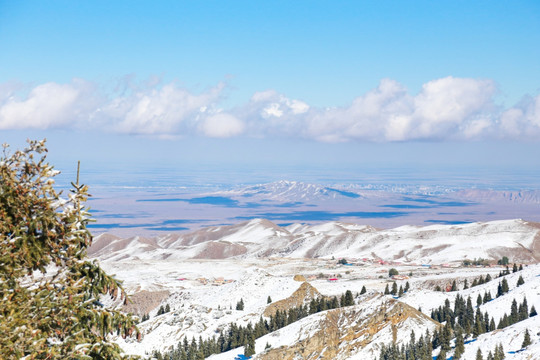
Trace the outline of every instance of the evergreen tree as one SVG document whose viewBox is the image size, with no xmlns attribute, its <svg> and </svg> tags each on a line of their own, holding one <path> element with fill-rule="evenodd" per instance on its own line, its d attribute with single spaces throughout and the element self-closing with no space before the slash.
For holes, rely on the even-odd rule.
<svg viewBox="0 0 540 360">
<path fill-rule="evenodd" d="M 272 300 L 270 296 L 268 296 L 267 300 L 267 304 L 273 303 L 272 302 Z"/>
<path fill-rule="evenodd" d="M 389 277 L 391 277 L 395 275 L 398 275 L 399 273 L 395 268 L 391 268 L 389 271 Z"/>
<path fill-rule="evenodd" d="M 244 354 L 246 357 L 250 357 L 255 354 L 255 339 L 253 335 L 254 334 L 249 334 L 248 337 L 248 341 L 244 348 Z"/>
<path fill-rule="evenodd" d="M 506 357 L 505 356 L 504 350 L 502 344 L 499 343 L 496 347 L 495 349 L 494 360 L 502 360 Z"/>
<path fill-rule="evenodd" d="M 519 319 L 518 308 L 516 299 L 514 298 L 511 305 L 511 311 L 509 320 L 510 322 L 509 326 L 519 321 Z"/>
<path fill-rule="evenodd" d="M 480 348 L 479 347 L 477 351 L 476 358 L 474 359 L 479 360 L 483 360 L 483 358 L 482 353 Z"/>
<path fill-rule="evenodd" d="M 521 347 L 524 348 L 531 344 L 532 343 L 531 340 L 530 335 L 528 329 L 526 329 L 523 342 L 522 343 Z"/>
<path fill-rule="evenodd" d="M 407 281 L 405 285 L 404 292 L 407 293 L 409 291 L 410 287 L 410 285 L 408 281 Z"/>
<path fill-rule="evenodd" d="M 167 303 L 165 307 L 164 312 L 166 313 L 170 312 L 170 305 Z"/>
<path fill-rule="evenodd" d="M 483 297 L 479 294 L 476 301 L 477 305 L 478 306 L 482 305 L 483 301 L 482 298 Z"/>
<path fill-rule="evenodd" d="M 360 292 L 360 295 L 362 295 L 366 293 L 367 291 L 365 286 L 363 286 Z"/>
<path fill-rule="evenodd" d="M 513 273 L 516 273 L 518 270 L 518 268 L 516 263 L 514 263 L 513 266 Z"/>
<path fill-rule="evenodd" d="M 385 296 L 386 295 L 389 295 L 390 293 L 388 284 L 387 283 L 384 291 Z"/>
<path fill-rule="evenodd" d="M 346 290 L 344 298 L 344 305 L 342 306 L 349 306 L 354 305 L 354 298 L 352 293 L 350 290 Z"/>
<path fill-rule="evenodd" d="M 537 315 L 537 312 L 534 306 L 534 304 L 531 308 L 530 312 L 529 317 L 532 317 Z"/>
<path fill-rule="evenodd" d="M 242 298 L 237 302 L 236 306 L 236 310 L 238 310 L 243 311 L 244 309 L 244 303 Z"/>
<path fill-rule="evenodd" d="M 400 297 L 402 297 L 404 293 L 403 287 L 400 285 L 398 293 L 399 298 Z"/>
<path fill-rule="evenodd" d="M 436 359 L 437 360 L 446 360 L 446 350 L 441 350 L 438 355 Z"/>
<path fill-rule="evenodd" d="M 463 286 L 464 291 L 466 289 L 468 289 L 468 282 L 466 278 L 464 282 L 464 288 Z"/>
<path fill-rule="evenodd" d="M 451 291 L 457 291 L 458 289 L 457 290 L 456 280 L 453 280 L 451 287 Z"/>
<path fill-rule="evenodd" d="M 527 300 L 528 299 L 524 298 L 523 302 L 520 304 L 518 312 L 518 321 L 521 321 L 526 319 L 529 317 L 529 313 Z"/>
<path fill-rule="evenodd" d="M 398 284 L 394 281 L 392 285 L 392 289 L 390 293 L 392 295 L 396 295 L 398 291 L 397 285 Z"/>
<path fill-rule="evenodd" d="M 464 340 L 463 335 L 461 331 L 458 331 L 456 337 L 455 345 L 455 349 L 453 359 L 461 359 L 461 357 L 463 354 L 465 350 L 464 344 Z"/>
<path fill-rule="evenodd" d="M 524 284 L 524 281 L 522 276 L 520 275 L 518 279 L 517 284 L 518 287 L 523 284 Z"/>
<path fill-rule="evenodd" d="M 486 283 L 491 281 L 492 279 L 491 275 L 489 274 L 487 274 L 485 280 Z"/>
<path fill-rule="evenodd" d="M 108 335 L 119 330 L 122 336 L 139 336 L 135 317 L 105 307 L 98 301 L 88 301 L 101 295 L 107 295 L 115 299 L 126 299 L 119 282 L 104 272 L 98 263 L 86 260 L 87 248 L 92 244 L 92 236 L 87 227 L 90 215 L 84 205 L 88 196 L 88 186 L 75 183 L 70 195 L 66 200 L 53 188 L 55 172 L 52 166 L 47 163 L 45 141 L 30 141 L 26 149 L 10 154 L 6 144 L 0 162 L 0 358 L 5 359 L 75 359 L 82 358 L 105 359 L 124 359 L 120 346 L 110 340 Z M 26 278 L 37 272 L 47 272 L 47 277 L 38 277 L 29 287 Z"/>
<path fill-rule="evenodd" d="M 495 322 L 493 317 L 492 317 L 489 324 L 489 331 L 494 331 L 496 328 Z"/>
<path fill-rule="evenodd" d="M 519 269 L 519 271 L 522 271 L 523 269 L 523 264 L 520 264 Z"/>
</svg>

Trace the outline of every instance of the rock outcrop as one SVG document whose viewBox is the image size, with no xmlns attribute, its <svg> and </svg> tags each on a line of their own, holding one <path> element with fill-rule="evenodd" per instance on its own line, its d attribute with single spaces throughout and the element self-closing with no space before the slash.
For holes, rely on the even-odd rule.
<svg viewBox="0 0 540 360">
<path fill-rule="evenodd" d="M 255 359 L 268 360 L 348 359 L 355 355 L 359 358 L 376 358 L 382 343 L 393 342 L 399 344 L 408 342 L 412 329 L 418 334 L 423 334 L 428 328 L 430 332 L 441 325 L 410 306 L 393 299 L 379 295 L 375 295 L 354 306 L 331 310 L 304 319 L 296 324 L 298 328 L 293 331 L 299 337 L 286 344 L 270 350 L 255 357 Z M 287 327 L 279 331 L 286 331 Z"/>
</svg>

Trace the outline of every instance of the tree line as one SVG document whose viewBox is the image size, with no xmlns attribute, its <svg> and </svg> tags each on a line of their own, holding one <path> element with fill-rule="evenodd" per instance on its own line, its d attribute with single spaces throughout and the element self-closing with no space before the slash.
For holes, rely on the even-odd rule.
<svg viewBox="0 0 540 360">
<path fill-rule="evenodd" d="M 244 346 L 244 355 L 249 356 L 255 354 L 255 340 L 267 334 L 280 329 L 312 314 L 327 310 L 354 305 L 354 295 L 349 289 L 339 297 L 335 296 L 331 297 L 321 297 L 312 299 L 308 305 L 302 305 L 285 310 L 276 310 L 275 314 L 270 316 L 266 319 L 261 316 L 258 322 L 254 324 L 248 323 L 245 327 L 232 322 L 225 331 L 219 331 L 219 335 L 205 340 L 200 337 L 198 341 L 194 338 L 190 341 L 185 338 L 172 350 L 163 354 L 158 351 L 154 352 L 153 356 L 160 360 L 201 360 L 213 354 L 225 352 L 238 347 Z"/>
</svg>

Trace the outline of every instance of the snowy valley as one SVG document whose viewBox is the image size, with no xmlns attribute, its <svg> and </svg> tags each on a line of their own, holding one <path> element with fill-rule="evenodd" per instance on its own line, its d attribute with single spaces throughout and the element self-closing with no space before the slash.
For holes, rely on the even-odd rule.
<svg viewBox="0 0 540 360">
<path fill-rule="evenodd" d="M 294 224 L 282 227 L 267 220 L 257 219 L 235 225 L 211 227 L 184 234 L 172 234 L 151 238 L 139 237 L 123 238 L 107 234 L 97 235 L 89 252 L 109 272 L 121 279 L 133 302 L 124 309 L 145 318 L 138 326 L 144 335 L 142 341 L 117 339 L 127 353 L 151 357 L 155 351 L 182 359 L 179 344 L 208 341 L 230 331 L 231 325 L 246 328 L 277 315 L 275 311 L 306 310 L 317 300 L 337 298 L 338 307 L 311 311 L 253 340 L 254 359 L 379 359 L 382 346 L 409 344 L 413 329 L 417 340 L 427 332 L 442 331 L 445 325 L 431 319 L 431 315 L 448 300 L 453 310 L 456 297 L 471 298 L 475 312 L 486 313 L 499 325 L 505 314 L 510 315 L 513 299 L 520 305 L 526 297 L 528 310 L 540 308 L 540 226 L 536 223 L 514 220 L 458 225 L 404 226 L 394 229 L 382 230 L 367 226 L 336 222 L 314 225 Z M 506 359 L 538 359 L 540 352 L 540 318 L 534 316 L 501 328 L 466 337 L 462 359 L 476 359 L 478 349 L 487 357 L 499 344 L 503 345 Z M 245 349 L 240 347 L 207 357 L 215 360 L 240 358 Z M 510 273 L 498 278 L 507 268 L 496 263 L 504 257 L 510 260 Z M 339 305 L 348 289 L 353 296 L 353 304 Z M 506 280 L 510 290 L 496 297 L 502 279 Z M 530 335 L 532 344 L 521 350 L 526 329 Z M 400 288 L 399 294 L 385 294 L 386 288 L 394 285 Z M 446 359 L 451 359 L 456 343 L 452 340 Z M 477 305 L 478 296 L 485 297 L 489 291 L 491 299 Z M 488 276 L 493 280 L 476 285 L 476 280 Z M 513 262 L 523 265 L 523 270 L 512 271 Z M 438 358 L 441 347 L 436 347 L 430 356 Z M 398 275 L 389 276 L 390 269 L 395 269 Z M 467 259 L 474 264 L 462 266 Z M 524 283 L 517 287 L 520 276 Z"/>
</svg>

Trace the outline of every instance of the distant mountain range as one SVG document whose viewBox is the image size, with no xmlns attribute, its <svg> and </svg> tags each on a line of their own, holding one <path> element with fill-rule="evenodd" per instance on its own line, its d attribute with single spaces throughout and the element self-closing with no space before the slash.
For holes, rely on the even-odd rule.
<svg viewBox="0 0 540 360">
<path fill-rule="evenodd" d="M 240 259 L 270 257 L 274 256 L 296 258 L 327 258 L 332 256 L 359 259 L 365 258 L 373 261 L 393 261 L 438 264 L 475 258 L 496 259 L 510 255 L 515 261 L 530 262 L 540 261 L 540 224 L 518 220 L 499 221 L 458 225 L 404 226 L 387 230 L 380 230 L 369 226 L 332 222 L 316 225 L 292 224 L 283 228 L 265 219 L 256 219 L 234 225 L 204 228 L 187 234 L 170 234 L 154 237 L 133 237 L 123 238 L 107 234 L 97 236 L 89 250 L 90 255 L 104 260 L 137 259 L 215 259 L 236 258 Z"/>
</svg>

